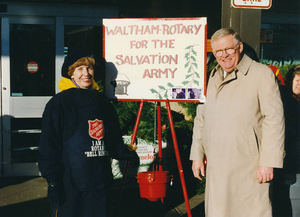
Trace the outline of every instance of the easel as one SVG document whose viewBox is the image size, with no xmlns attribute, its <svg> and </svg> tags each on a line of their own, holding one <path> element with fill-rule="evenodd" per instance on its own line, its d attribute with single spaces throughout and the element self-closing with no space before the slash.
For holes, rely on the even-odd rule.
<svg viewBox="0 0 300 217">
<path fill-rule="evenodd" d="M 159 171 L 162 171 L 162 152 L 161 121 L 161 102 L 165 102 L 166 104 L 167 111 L 173 142 L 174 149 L 177 162 L 182 188 L 186 207 L 188 217 L 191 217 L 191 211 L 190 207 L 189 202 L 184 175 L 179 151 L 178 146 L 175 130 L 172 116 L 169 101 L 168 99 L 164 100 L 152 100 L 152 101 L 157 102 L 157 115 L 158 137 L 158 144 L 159 148 L 158 157 L 159 167 Z M 133 133 L 131 137 L 131 147 L 134 146 L 135 141 L 138 128 L 140 121 L 141 115 L 143 108 L 144 102 L 143 98 L 140 103 L 139 109 L 134 129 Z M 122 194 L 124 187 L 127 174 L 128 171 L 129 161 L 127 161 L 124 172 L 123 177 L 121 189 L 120 198 L 122 197 Z M 151 101 L 151 100 L 147 100 L 147 101 Z M 163 199 L 162 197 L 162 201 L 163 203 Z"/>
</svg>

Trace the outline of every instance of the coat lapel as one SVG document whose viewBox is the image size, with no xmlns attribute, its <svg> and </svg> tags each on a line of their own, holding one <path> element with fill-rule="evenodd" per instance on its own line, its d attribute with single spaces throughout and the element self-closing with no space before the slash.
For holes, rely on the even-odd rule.
<svg viewBox="0 0 300 217">
<path fill-rule="evenodd" d="M 222 90 L 224 86 L 233 81 L 237 79 L 237 74 L 238 70 L 236 69 L 232 72 L 223 80 L 221 76 L 223 70 L 218 70 L 217 74 L 221 75 L 220 76 L 217 80 L 219 81 L 216 83 L 217 87 L 217 94 Z"/>
<path fill-rule="evenodd" d="M 230 83 L 233 81 L 237 80 L 238 77 L 237 74 L 239 72 L 246 76 L 253 60 L 246 55 L 244 55 L 244 56 L 234 71 L 223 80 L 223 69 L 218 65 L 215 67 L 212 73 L 212 77 L 216 77 L 212 80 L 214 80 L 214 84 L 217 90 L 217 94 L 222 90 L 225 85 Z"/>
</svg>

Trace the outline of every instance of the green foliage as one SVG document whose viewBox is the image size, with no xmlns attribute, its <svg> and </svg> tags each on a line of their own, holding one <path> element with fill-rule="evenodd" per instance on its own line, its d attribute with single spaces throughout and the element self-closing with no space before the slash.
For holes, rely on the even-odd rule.
<svg viewBox="0 0 300 217">
<path fill-rule="evenodd" d="M 136 115 L 137 115 L 139 107 L 139 103 L 138 102 L 124 101 L 114 101 L 113 104 L 118 115 L 121 129 L 123 135 L 131 135 L 135 124 Z"/>
<path fill-rule="evenodd" d="M 286 64 L 281 66 L 276 66 L 279 68 L 282 75 L 285 81 L 286 78 L 286 75 L 288 71 L 292 68 L 296 67 L 298 64 Z"/>
<path fill-rule="evenodd" d="M 186 113 L 187 115 L 192 117 L 192 119 L 193 121 L 196 115 L 196 110 L 199 103 L 187 102 L 179 102 L 179 103 L 182 107 L 186 109 Z"/>
<path fill-rule="evenodd" d="M 298 65 L 299 64 L 286 64 L 282 65 L 278 63 L 279 64 L 271 64 L 273 65 L 277 67 L 279 69 L 282 76 L 284 80 L 285 82 L 286 80 L 286 75 L 290 69 L 291 69 Z M 269 66 L 270 64 L 269 62 L 262 61 L 261 63 Z M 278 80 L 278 76 L 277 78 L 278 84 L 281 85 L 282 85 L 279 79 Z"/>
<path fill-rule="evenodd" d="M 202 181 L 198 180 L 197 183 L 197 192 L 195 192 L 199 195 L 204 193 L 205 191 L 206 177 L 204 177 Z"/>
<path fill-rule="evenodd" d="M 118 115 L 119 119 L 120 125 L 123 135 L 131 135 L 133 132 L 139 110 L 140 102 L 130 101 L 124 101 L 120 102 L 114 102 L 114 106 Z M 139 125 L 137 133 L 137 137 L 149 141 L 153 142 L 155 138 L 156 134 L 154 136 L 154 130 L 157 129 L 156 108 L 156 104 L 152 102 L 144 102 L 143 108 Z M 163 125 L 168 123 L 168 118 L 166 109 L 161 107 L 161 124 Z M 166 138 L 166 133 L 164 130 L 162 133 L 162 139 L 165 140 Z"/>
<path fill-rule="evenodd" d="M 187 68 L 187 74 L 185 78 L 187 80 L 183 81 L 182 82 L 182 83 L 184 86 L 189 84 L 193 85 L 194 84 L 199 85 L 199 82 L 196 80 L 195 79 L 200 77 L 199 73 L 197 72 L 198 66 L 197 62 L 196 64 L 196 59 L 197 53 L 194 49 L 194 47 L 197 45 L 191 45 L 185 48 L 187 51 L 184 56 L 186 60 L 184 67 Z"/>
<path fill-rule="evenodd" d="M 182 147 L 182 151 L 187 151 L 190 147 L 192 140 L 191 142 L 193 127 L 193 122 L 191 119 L 190 121 L 184 120 L 180 120 L 182 121 L 175 122 L 174 125 L 175 128 L 178 145 L 179 145 Z"/>
<path fill-rule="evenodd" d="M 207 65 L 207 72 L 209 72 L 214 68 L 215 68 L 217 64 L 218 64 L 216 59 L 214 59 L 214 60 L 209 62 Z"/>
<path fill-rule="evenodd" d="M 104 89 L 104 87 L 102 83 L 102 80 L 98 81 L 95 82 L 98 84 L 99 88 L 98 92 L 99 91 L 101 93 L 103 93 Z"/>
<path fill-rule="evenodd" d="M 138 138 L 142 138 L 147 141 L 154 141 L 154 139 L 157 139 L 157 118 L 156 107 L 157 107 L 156 103 L 148 102 L 144 104 L 144 106 L 140 123 L 137 134 Z M 168 119 L 167 112 L 165 108 L 161 107 L 161 124 L 163 125 L 168 123 Z M 162 131 L 162 139 L 166 141 L 166 131 Z"/>
<path fill-rule="evenodd" d="M 151 93 L 153 93 L 157 95 L 159 99 L 167 99 L 168 97 L 168 88 L 166 88 L 163 86 L 159 85 L 158 88 L 158 90 L 152 88 L 151 90 L 150 88 Z M 175 86 L 173 84 L 169 82 L 167 85 L 170 89 L 171 88 Z"/>
</svg>

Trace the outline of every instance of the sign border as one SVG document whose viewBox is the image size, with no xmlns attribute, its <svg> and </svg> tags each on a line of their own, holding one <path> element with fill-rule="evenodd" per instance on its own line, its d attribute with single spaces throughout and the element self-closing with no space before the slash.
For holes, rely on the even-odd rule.
<svg viewBox="0 0 300 217">
<path fill-rule="evenodd" d="M 245 6 L 241 5 L 237 5 L 233 2 L 236 0 L 231 0 L 231 5 L 235 8 L 240 8 L 255 9 L 267 9 L 271 8 L 272 4 L 272 0 L 269 0 L 269 5 L 267 6 L 251 6 L 247 5 Z"/>
<path fill-rule="evenodd" d="M 130 98 L 126 99 L 120 98 L 112 98 L 113 100 L 122 101 L 139 101 L 144 100 L 142 101 L 167 102 L 165 101 L 174 102 L 183 102 L 200 103 L 204 103 L 199 99 L 195 100 L 177 99 L 149 99 L 145 98 L 141 99 Z M 141 20 L 192 20 L 196 20 L 204 18 L 208 19 L 206 18 L 208 17 L 180 17 L 160 18 L 127 18 L 123 17 L 125 18 L 106 18 L 108 19 L 123 20 L 121 19 Z M 203 89 L 204 87 L 203 93 L 205 98 L 206 98 L 206 94 L 207 84 L 206 79 L 207 81 L 207 21 L 206 23 L 205 28 L 205 32 L 204 41 L 205 39 L 204 46 L 204 74 L 204 84 Z M 105 29 L 105 25 L 103 24 L 102 23 L 103 39 L 103 48 L 102 53 L 105 60 L 106 54 L 105 44 L 106 40 Z M 106 84 L 104 82 L 104 95 L 105 93 L 105 86 Z M 106 72 L 104 76 L 105 78 L 106 76 Z"/>
</svg>

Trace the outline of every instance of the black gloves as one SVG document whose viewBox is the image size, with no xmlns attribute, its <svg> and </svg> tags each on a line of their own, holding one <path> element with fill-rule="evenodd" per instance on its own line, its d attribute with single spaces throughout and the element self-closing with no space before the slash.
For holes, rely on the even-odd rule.
<svg viewBox="0 0 300 217">
<path fill-rule="evenodd" d="M 130 161 L 130 165 L 133 167 L 139 167 L 140 164 L 139 157 L 136 152 L 137 151 L 132 151 L 128 150 L 128 149 L 125 144 L 121 154 L 120 159 L 121 160 L 126 160 Z"/>
<path fill-rule="evenodd" d="M 62 204 L 63 204 L 64 200 L 65 192 L 64 194 L 64 189 L 61 182 L 56 182 L 52 180 L 50 181 L 49 179 L 48 184 L 48 199 L 51 206 L 51 207 L 56 208 L 60 207 L 58 206 Z"/>
<path fill-rule="evenodd" d="M 129 151 L 133 154 L 130 155 L 132 155 L 130 161 L 130 165 L 135 168 L 139 167 L 140 163 L 139 157 L 136 152 L 137 151 Z"/>
</svg>

